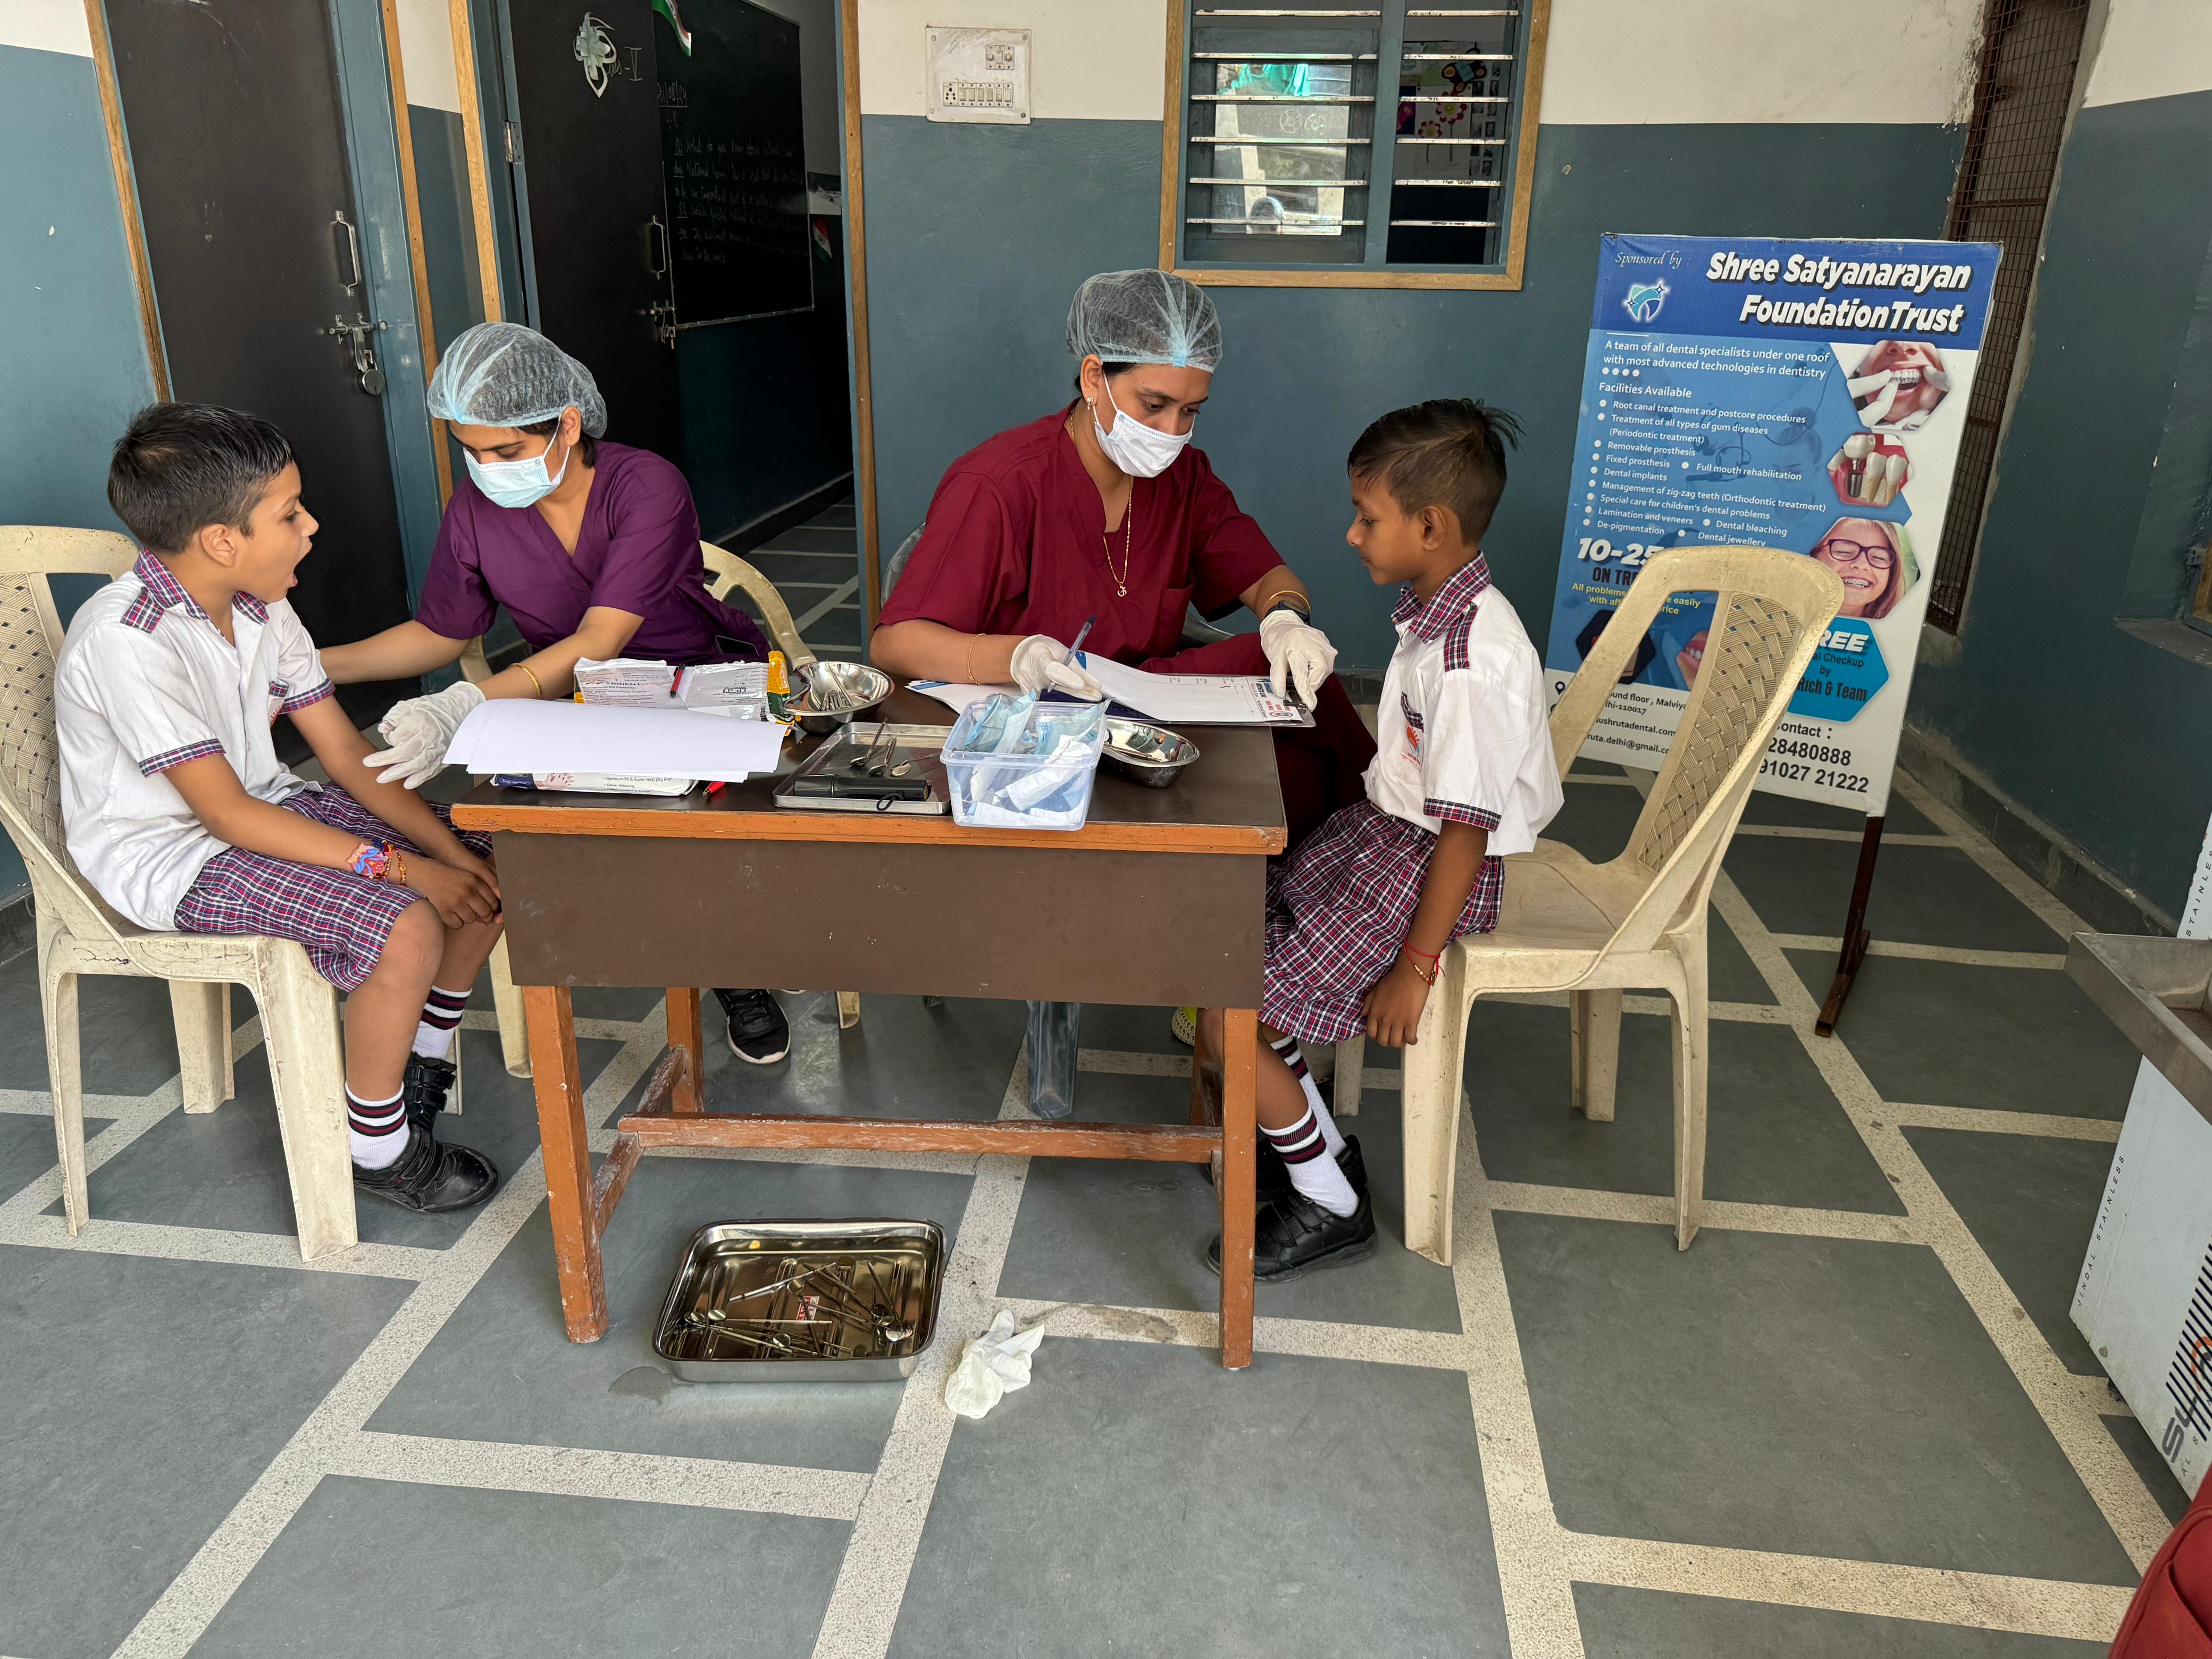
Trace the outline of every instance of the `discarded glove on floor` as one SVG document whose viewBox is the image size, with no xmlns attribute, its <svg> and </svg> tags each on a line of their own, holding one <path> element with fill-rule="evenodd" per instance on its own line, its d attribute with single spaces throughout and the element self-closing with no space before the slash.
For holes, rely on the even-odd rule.
<svg viewBox="0 0 2212 1659">
<path fill-rule="evenodd" d="M 1025 1329 L 1017 1330 L 1012 1313 L 1001 1308 L 983 1334 L 967 1342 L 945 1382 L 944 1403 L 957 1414 L 973 1419 L 983 1418 L 1007 1392 L 1030 1385 L 1032 1357 L 1044 1334 L 1042 1320 Z"/>
</svg>

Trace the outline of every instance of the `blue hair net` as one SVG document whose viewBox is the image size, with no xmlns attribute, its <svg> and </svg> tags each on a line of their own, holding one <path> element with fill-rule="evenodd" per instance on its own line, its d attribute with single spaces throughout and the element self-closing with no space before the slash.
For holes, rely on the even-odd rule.
<svg viewBox="0 0 2212 1659">
<path fill-rule="evenodd" d="M 589 369 L 534 330 L 514 323 L 495 321 L 474 325 L 455 338 L 435 368 L 427 394 L 430 416 L 459 424 L 505 428 L 521 427 L 555 418 L 569 406 L 579 409 L 583 432 L 595 438 L 604 434 L 607 422 L 606 406 Z"/>
<path fill-rule="evenodd" d="M 1220 328 L 1214 306 L 1202 289 L 1179 276 L 1156 270 L 1134 270 L 1096 274 L 1080 284 L 1069 312 L 1066 337 L 1069 351 L 1079 360 L 1093 355 L 1108 363 L 1148 363 L 1215 370 L 1223 354 Z"/>
</svg>

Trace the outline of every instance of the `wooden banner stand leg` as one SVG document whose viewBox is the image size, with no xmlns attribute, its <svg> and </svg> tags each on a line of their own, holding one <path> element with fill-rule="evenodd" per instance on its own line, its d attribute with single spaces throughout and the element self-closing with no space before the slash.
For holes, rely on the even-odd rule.
<svg viewBox="0 0 2212 1659">
<path fill-rule="evenodd" d="M 1815 1021 L 1816 1036 L 1831 1036 L 1859 969 L 1865 957 L 1870 935 L 1864 919 L 1886 818 L 1882 816 L 1868 817 L 1844 927 L 1836 975 Z"/>
</svg>

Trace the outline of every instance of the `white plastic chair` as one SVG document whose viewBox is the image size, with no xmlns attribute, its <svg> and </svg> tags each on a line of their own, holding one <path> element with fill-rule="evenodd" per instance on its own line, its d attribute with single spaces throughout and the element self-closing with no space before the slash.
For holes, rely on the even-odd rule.
<svg viewBox="0 0 2212 1659">
<path fill-rule="evenodd" d="M 1708 897 L 1772 733 L 1843 597 L 1833 570 L 1808 557 L 1744 546 L 1670 550 L 1650 559 L 1553 711 L 1549 731 L 1560 773 L 1566 773 L 1664 600 L 1677 593 L 1717 593 L 1717 606 L 1698 675 L 1668 757 L 1622 854 L 1601 866 L 1553 841 L 1505 860 L 1503 910 L 1496 932 L 1465 938 L 1447 950 L 1414 1045 L 1405 1051 L 1402 1076 L 1407 1245 L 1442 1265 L 1451 1262 L 1454 1186 L 1468 1012 L 1477 996 L 1568 990 L 1572 1034 L 1572 1100 L 1591 1121 L 1613 1119 L 1624 989 L 1662 989 L 1672 1000 L 1675 1223 L 1678 1248 L 1686 1249 L 1700 1225 L 1706 1124 Z"/>
<path fill-rule="evenodd" d="M 700 551 L 708 573 L 708 592 L 717 599 L 724 599 L 732 589 L 741 590 L 758 608 L 774 647 L 783 653 L 793 671 L 812 665 L 819 659 L 801 640 L 788 607 L 774 584 L 742 557 L 702 540 Z M 517 1077 L 531 1076 L 526 1027 L 521 996 L 512 979 L 506 939 L 502 936 L 489 962 L 489 967 L 506 1069 Z M 482 682 L 493 673 L 480 638 L 468 642 L 459 665 L 464 674 L 471 682 Z M 838 992 L 840 1029 L 857 1025 L 860 1015 L 858 993 Z"/>
<path fill-rule="evenodd" d="M 351 1248 L 357 1240 L 336 994 L 297 943 L 267 937 L 158 933 L 138 927 L 109 908 L 79 875 L 67 853 L 61 817 L 53 672 L 63 635 L 47 577 L 67 572 L 112 579 L 131 568 L 138 550 L 121 534 L 77 529 L 0 526 L 0 817 L 30 872 L 36 909 L 39 974 L 68 1231 L 74 1236 L 89 1218 L 76 979 L 81 975 L 144 976 L 168 981 L 179 1049 L 184 1110 L 207 1113 L 234 1096 L 229 985 L 247 985 L 260 1012 L 302 1256 L 311 1261 Z"/>
</svg>

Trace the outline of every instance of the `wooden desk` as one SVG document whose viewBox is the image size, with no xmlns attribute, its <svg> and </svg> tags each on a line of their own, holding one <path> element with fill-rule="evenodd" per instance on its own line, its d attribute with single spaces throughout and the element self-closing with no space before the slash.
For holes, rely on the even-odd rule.
<svg viewBox="0 0 2212 1659">
<path fill-rule="evenodd" d="M 571 1339 L 596 1340 L 608 1324 L 599 1243 L 640 1156 L 647 1146 L 830 1148 L 1208 1162 L 1218 1155 L 1224 1257 L 1220 1305 L 1223 1364 L 1247 1366 L 1252 1353 L 1255 1056 L 1267 859 L 1286 842 L 1271 735 L 1261 729 L 1206 729 L 1200 760 L 1169 790 L 1146 789 L 1102 769 L 1086 828 L 1074 833 L 963 829 L 945 817 L 777 811 L 768 777 L 680 800 L 570 796 L 479 787 L 453 809 L 456 824 L 494 835 L 514 979 L 524 992 L 562 1298 Z M 1194 1066 L 1188 1124 L 978 1121 L 704 1112 L 698 986 L 766 984 L 854 991 L 1227 1008 L 1221 1121 L 1213 1124 Z M 669 1049 L 593 1177 L 569 988 L 578 985 L 667 988 Z M 894 721 L 950 725 L 944 706 L 902 690 L 884 708 Z"/>
</svg>

